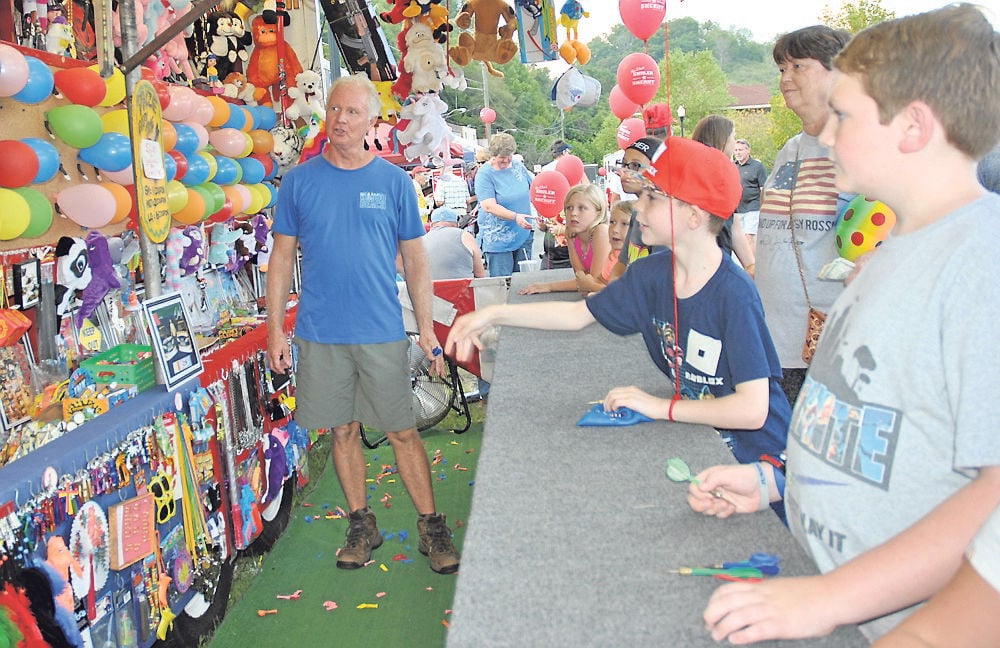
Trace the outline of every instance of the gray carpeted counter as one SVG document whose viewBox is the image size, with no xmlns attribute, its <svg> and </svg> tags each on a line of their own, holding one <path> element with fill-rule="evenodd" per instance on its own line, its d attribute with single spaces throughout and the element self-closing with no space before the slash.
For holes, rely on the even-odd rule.
<svg viewBox="0 0 1000 648">
<path fill-rule="evenodd" d="M 713 464 L 735 461 L 712 428 L 659 422 L 620 428 L 578 428 L 575 423 L 591 401 L 600 400 L 611 386 L 636 385 L 654 394 L 669 394 L 669 384 L 648 358 L 641 339 L 615 337 L 597 324 L 575 333 L 506 328 L 501 332 L 472 504 L 447 642 L 448 647 L 537 646 L 716 646 L 702 625 L 701 613 L 718 580 L 669 574 L 672 568 L 744 559 L 756 550 L 779 554 L 783 575 L 815 574 L 815 567 L 771 511 L 719 521 L 694 514 L 686 504 L 686 486 L 670 482 L 664 475 L 664 461 L 673 455 L 685 458 L 695 472 Z M 562 270 L 514 275 L 509 302 L 578 299 L 575 293 L 521 297 L 515 292 L 529 281 L 570 276 Z M 825 639 L 759 645 L 847 647 L 868 645 L 856 628 L 842 628 Z"/>
</svg>

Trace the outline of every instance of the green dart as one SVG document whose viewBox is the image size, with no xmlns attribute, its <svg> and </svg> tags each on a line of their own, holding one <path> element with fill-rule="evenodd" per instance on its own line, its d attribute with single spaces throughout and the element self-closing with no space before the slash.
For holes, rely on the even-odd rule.
<svg viewBox="0 0 1000 648">
<path fill-rule="evenodd" d="M 690 468 L 684 460 L 678 457 L 672 457 L 667 460 L 666 464 L 665 473 L 668 479 L 675 482 L 689 482 L 695 484 L 701 483 L 697 478 L 692 475 Z M 721 499 L 731 504 L 738 509 L 738 505 L 732 500 L 727 497 L 718 489 L 711 491 L 711 493 L 714 497 Z"/>
</svg>

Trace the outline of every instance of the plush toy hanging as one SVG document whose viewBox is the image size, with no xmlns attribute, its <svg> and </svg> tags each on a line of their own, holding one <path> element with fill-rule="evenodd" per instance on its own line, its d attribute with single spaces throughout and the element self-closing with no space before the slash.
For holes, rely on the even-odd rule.
<svg viewBox="0 0 1000 648">
<path fill-rule="evenodd" d="M 58 240 L 55 253 L 56 257 L 56 280 L 55 295 L 57 303 L 57 315 L 61 317 L 65 315 L 72 309 L 77 291 L 85 288 L 91 281 L 91 270 L 88 262 L 86 242 L 81 238 L 63 236 Z"/>
<path fill-rule="evenodd" d="M 247 80 L 255 86 L 254 98 L 259 104 L 270 105 L 276 102 L 286 107 L 288 103 L 286 88 L 282 87 L 287 82 L 280 79 L 279 70 L 283 68 L 285 79 L 294 79 L 303 69 L 292 47 L 284 47 L 284 59 L 280 59 L 279 50 L 278 25 L 266 23 L 263 17 L 257 16 L 251 23 L 251 33 L 255 47 L 250 56 L 246 72 Z"/>
<path fill-rule="evenodd" d="M 83 320 L 91 315 L 107 293 L 111 290 L 120 288 L 121 285 L 114 271 L 114 266 L 106 237 L 100 232 L 92 229 L 86 236 L 87 257 L 91 279 L 83 290 L 81 306 L 76 313 L 75 318 L 78 327 L 82 326 Z"/>
<path fill-rule="evenodd" d="M 244 72 L 249 56 L 247 49 L 253 42 L 252 36 L 247 32 L 246 27 L 242 19 L 235 11 L 221 10 L 208 14 L 205 38 L 208 53 L 216 55 L 216 67 L 219 79 L 225 79 L 233 72 Z"/>
<path fill-rule="evenodd" d="M 503 73 L 492 66 L 493 63 L 504 64 L 510 61 L 517 52 L 517 46 L 512 37 L 517 28 L 517 23 L 514 10 L 503 0 L 471 0 L 463 5 L 455 20 L 455 25 L 464 30 L 472 29 L 472 34 L 465 30 L 460 34 L 457 45 L 451 48 L 450 53 L 452 60 L 461 67 L 468 65 L 472 60 L 478 60 L 484 63 L 488 72 L 496 77 L 502 77 Z M 504 18 L 504 26 L 500 25 L 500 18 Z"/>
<path fill-rule="evenodd" d="M 322 78 L 318 73 L 312 70 L 304 70 L 295 76 L 295 85 L 287 90 L 291 105 L 286 109 L 285 116 L 290 120 L 306 120 L 311 115 L 318 116 L 321 120 L 325 115 L 325 101 L 323 95 Z"/>
</svg>

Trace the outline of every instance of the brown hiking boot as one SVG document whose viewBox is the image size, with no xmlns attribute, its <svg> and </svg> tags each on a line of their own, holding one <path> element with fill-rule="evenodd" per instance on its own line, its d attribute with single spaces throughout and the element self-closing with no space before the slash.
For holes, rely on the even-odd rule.
<svg viewBox="0 0 1000 648">
<path fill-rule="evenodd" d="M 451 531 L 447 526 L 443 515 L 436 513 L 418 517 L 417 524 L 419 539 L 419 551 L 428 557 L 430 567 L 434 572 L 442 574 L 451 574 L 457 572 L 460 559 L 451 539 Z"/>
<path fill-rule="evenodd" d="M 372 551 L 382 545 L 383 539 L 377 527 L 375 514 L 368 508 L 351 512 L 348 516 L 349 524 L 344 545 L 337 551 L 336 567 L 343 569 L 355 569 L 363 567 L 371 560 Z"/>
</svg>

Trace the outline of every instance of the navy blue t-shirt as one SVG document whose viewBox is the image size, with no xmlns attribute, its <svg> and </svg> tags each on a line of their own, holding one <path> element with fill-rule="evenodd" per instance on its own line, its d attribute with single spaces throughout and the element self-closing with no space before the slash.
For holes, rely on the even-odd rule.
<svg viewBox="0 0 1000 648">
<path fill-rule="evenodd" d="M 725 256 L 716 272 L 697 294 L 678 301 L 679 332 L 674 325 L 671 256 L 670 249 L 634 261 L 621 278 L 587 300 L 588 308 L 598 322 L 617 335 L 641 333 L 651 358 L 674 385 L 674 356 L 680 353 L 681 363 L 680 389 L 684 399 L 703 399 L 720 397 L 734 393 L 736 384 L 765 377 L 769 379 L 769 413 L 764 425 L 756 430 L 720 430 L 723 436 L 731 438 L 733 453 L 742 464 L 757 461 L 761 454 L 779 455 L 785 448 L 791 409 L 779 385 L 781 373 L 780 364 L 766 325 L 760 298 L 749 276 Z"/>
</svg>

